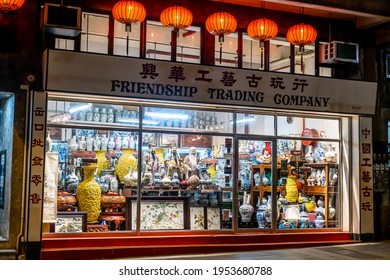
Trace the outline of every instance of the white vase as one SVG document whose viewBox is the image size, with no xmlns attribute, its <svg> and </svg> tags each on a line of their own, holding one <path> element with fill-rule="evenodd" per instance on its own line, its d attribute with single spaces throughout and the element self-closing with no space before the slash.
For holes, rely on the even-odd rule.
<svg viewBox="0 0 390 280">
<path fill-rule="evenodd" d="M 309 163 L 313 163 L 314 162 L 313 149 L 313 148 L 310 144 L 308 147 L 308 151 L 305 156 L 305 158 Z"/>
<path fill-rule="evenodd" d="M 71 140 L 70 138 L 69 146 L 72 151 L 77 151 L 78 149 L 78 145 L 77 140 L 75 135 L 73 136 L 72 136 Z"/>
<path fill-rule="evenodd" d="M 325 154 L 325 158 L 326 162 L 335 162 L 335 156 L 334 152 L 332 148 L 333 148 L 331 144 L 329 144 L 328 147 L 327 152 Z"/>
<path fill-rule="evenodd" d="M 110 136 L 109 139 L 107 148 L 109 149 L 107 150 L 113 150 L 115 147 L 115 142 L 113 136 Z"/>
<path fill-rule="evenodd" d="M 329 202 L 328 213 L 329 219 L 334 219 L 336 215 L 336 209 L 333 207 L 332 202 L 332 198 L 329 198 Z"/>
<path fill-rule="evenodd" d="M 107 150 L 108 140 L 108 139 L 104 133 L 101 139 L 101 148 L 99 149 L 104 150 L 106 151 Z"/>
<path fill-rule="evenodd" d="M 97 133 L 93 142 L 93 146 L 94 150 L 100 150 L 101 148 L 101 141 L 98 134 Z"/>
<path fill-rule="evenodd" d="M 52 148 L 52 140 L 50 136 L 50 131 L 47 131 L 46 146 L 46 152 L 51 152 Z"/>
<path fill-rule="evenodd" d="M 81 151 L 85 151 L 86 149 L 86 143 L 85 136 L 81 136 L 81 137 L 78 142 L 79 150 Z"/>
<path fill-rule="evenodd" d="M 87 151 L 92 151 L 93 149 L 93 143 L 94 141 L 91 135 L 92 134 L 88 134 L 86 141 L 86 147 Z"/>
</svg>

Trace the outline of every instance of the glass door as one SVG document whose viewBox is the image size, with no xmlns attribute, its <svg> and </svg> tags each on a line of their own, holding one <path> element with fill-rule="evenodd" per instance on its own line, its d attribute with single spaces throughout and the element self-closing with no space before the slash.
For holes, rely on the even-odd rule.
<svg viewBox="0 0 390 280">
<path fill-rule="evenodd" d="M 276 220 L 273 215 L 279 216 L 276 205 L 276 199 L 273 198 L 274 186 L 275 184 L 279 193 L 281 190 L 281 186 L 286 180 L 288 173 L 287 167 L 282 170 L 279 164 L 277 170 L 280 178 L 277 181 L 273 173 L 273 141 L 265 139 L 258 140 L 254 138 L 238 139 L 238 151 L 239 155 L 238 162 L 238 200 L 239 204 L 238 211 L 238 229 L 246 229 L 250 228 L 263 229 L 272 229 Z"/>
</svg>

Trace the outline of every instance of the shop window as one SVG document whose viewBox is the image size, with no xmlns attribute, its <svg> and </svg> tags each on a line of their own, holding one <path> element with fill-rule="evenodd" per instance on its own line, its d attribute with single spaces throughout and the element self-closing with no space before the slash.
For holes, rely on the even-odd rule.
<svg viewBox="0 0 390 280">
<path fill-rule="evenodd" d="M 151 21 L 147 21 L 146 57 L 147 58 L 161 60 L 171 60 L 171 36 L 172 32 L 169 28 L 162 26 L 161 22 Z"/>
<path fill-rule="evenodd" d="M 186 62 L 200 64 L 200 45 L 201 31 L 200 27 L 190 26 L 184 30 L 180 30 L 179 35 L 177 39 L 177 56 L 176 60 L 179 62 Z"/>
<path fill-rule="evenodd" d="M 224 36 L 224 43 L 220 44 L 218 36 L 215 36 L 215 65 L 219 66 L 238 67 L 238 33 L 236 32 Z"/>
<path fill-rule="evenodd" d="M 82 13 L 82 21 L 81 44 L 81 51 L 108 54 L 108 42 L 109 20 L 109 16 L 107 15 L 87 13 Z"/>
<path fill-rule="evenodd" d="M 290 71 L 290 44 L 285 38 L 277 37 L 274 39 L 270 40 L 270 71 L 281 72 L 289 73 Z"/>
<path fill-rule="evenodd" d="M 141 24 L 131 24 L 131 32 L 125 32 L 125 25 L 115 20 L 114 27 L 114 46 L 113 55 L 119 55 L 135 57 L 140 57 L 140 34 Z"/>
<path fill-rule="evenodd" d="M 261 55 L 262 55 L 259 43 L 259 42 L 260 41 L 251 39 L 247 34 L 244 34 L 243 39 L 243 68 L 252 69 L 256 69 L 263 70 L 264 68 L 264 57 L 263 60 L 263 65 L 261 65 Z"/>
<path fill-rule="evenodd" d="M 324 77 L 332 77 L 332 68 L 326 67 L 319 67 L 319 76 Z"/>
<path fill-rule="evenodd" d="M 5 241 L 9 239 L 10 231 L 10 227 L 11 207 L 12 203 L 10 203 L 11 199 L 11 181 L 12 173 L 15 177 L 15 172 L 12 168 L 12 158 L 13 136 L 15 101 L 14 93 L 0 92 L 0 128 L 2 132 L 0 136 L 0 222 L 0 241 Z"/>
<path fill-rule="evenodd" d="M 274 135 L 275 131 L 274 116 L 270 115 L 266 115 L 248 114 L 238 113 L 236 122 L 237 128 L 237 133 L 241 134 L 254 135 Z"/>
<path fill-rule="evenodd" d="M 310 45 L 305 45 L 303 53 L 299 53 L 299 47 L 297 46 L 294 47 L 295 51 L 295 71 L 294 73 L 298 74 L 311 75 L 315 75 L 315 45 L 314 43 Z"/>
<path fill-rule="evenodd" d="M 301 117 L 291 116 L 277 116 L 277 136 L 287 136 L 302 137 L 315 138 L 340 139 L 340 123 L 338 119 L 329 119 Z"/>
<path fill-rule="evenodd" d="M 232 133 L 233 129 L 233 117 L 232 113 L 220 112 L 174 109 L 147 107 L 144 112 L 143 127 L 150 129 L 164 129 L 184 131 L 195 133 L 200 133 L 204 132 L 209 133 Z"/>
<path fill-rule="evenodd" d="M 55 48 L 57 49 L 70 50 L 74 50 L 75 43 L 74 40 L 71 39 L 55 38 Z"/>
</svg>

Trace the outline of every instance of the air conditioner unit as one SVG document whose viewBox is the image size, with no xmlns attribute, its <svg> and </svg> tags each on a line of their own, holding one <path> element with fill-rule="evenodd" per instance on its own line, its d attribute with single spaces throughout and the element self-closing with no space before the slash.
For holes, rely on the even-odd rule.
<svg viewBox="0 0 390 280">
<path fill-rule="evenodd" d="M 81 8 L 77 7 L 45 3 L 43 9 L 43 25 L 44 31 L 58 36 L 75 37 L 79 35 L 81 31 Z"/>
<path fill-rule="evenodd" d="M 319 49 L 319 57 L 320 63 L 327 63 L 331 64 L 342 63 L 359 63 L 359 45 L 355 43 L 349 43 L 337 41 L 333 41 L 325 44 L 320 44 Z"/>
</svg>

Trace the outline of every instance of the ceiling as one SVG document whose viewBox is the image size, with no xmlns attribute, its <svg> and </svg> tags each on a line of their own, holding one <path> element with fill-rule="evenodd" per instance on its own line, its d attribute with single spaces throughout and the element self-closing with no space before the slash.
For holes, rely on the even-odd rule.
<svg viewBox="0 0 390 280">
<path fill-rule="evenodd" d="M 318 17 L 330 18 L 339 20 L 355 22 L 356 28 L 359 29 L 366 29 L 383 23 L 390 22 L 390 17 L 383 16 L 343 9 L 317 5 L 309 4 L 287 0 L 222 0 L 225 3 L 237 4 L 238 5 L 255 7 L 294 13 L 302 13 Z M 212 0 L 211 1 L 221 2 L 221 0 Z"/>
</svg>

